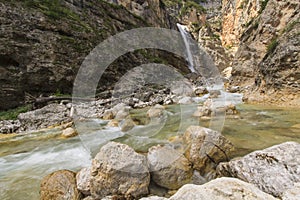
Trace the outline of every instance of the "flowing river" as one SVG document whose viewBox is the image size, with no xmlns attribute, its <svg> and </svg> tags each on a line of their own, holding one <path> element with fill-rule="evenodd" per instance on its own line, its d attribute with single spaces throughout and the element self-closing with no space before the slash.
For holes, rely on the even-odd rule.
<svg viewBox="0 0 300 200">
<path fill-rule="evenodd" d="M 132 117 L 139 125 L 134 128 L 130 135 L 122 133 L 119 128 L 109 127 L 106 126 L 107 121 L 93 119 L 76 125 L 81 135 L 68 139 L 60 138 L 61 130 L 56 128 L 23 134 L 10 136 L 0 136 L 0 200 L 30 200 L 39 199 L 39 187 L 41 179 L 48 174 L 56 170 L 65 169 L 76 171 L 83 167 L 90 165 L 92 157 L 106 141 L 112 140 L 122 142 L 128 144 L 140 152 L 145 152 L 150 147 L 156 144 L 163 143 L 167 143 L 169 138 L 183 133 L 188 126 L 197 124 L 204 126 L 208 126 L 208 121 L 200 121 L 196 118 L 190 117 L 195 109 L 195 105 L 172 105 L 167 107 L 166 117 L 163 126 L 157 127 L 156 122 L 149 122 L 146 116 L 146 109 L 132 110 Z M 226 117 L 222 133 L 233 142 L 236 148 L 234 156 L 241 156 L 255 150 L 264 148 L 287 141 L 293 141 L 300 142 L 300 110 L 296 109 L 282 108 L 271 106 L 265 106 L 241 104 L 237 106 L 240 113 L 239 118 Z M 153 134 L 153 128 L 158 130 Z"/>
</svg>

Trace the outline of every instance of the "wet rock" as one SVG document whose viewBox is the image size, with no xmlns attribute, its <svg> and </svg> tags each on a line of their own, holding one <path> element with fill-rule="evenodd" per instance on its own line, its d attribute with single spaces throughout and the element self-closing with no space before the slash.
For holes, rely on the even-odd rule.
<svg viewBox="0 0 300 200">
<path fill-rule="evenodd" d="M 127 107 L 123 108 L 117 112 L 117 113 L 114 119 L 118 120 L 122 120 L 126 118 L 128 115 L 129 117 L 129 108 L 125 108 Z"/>
<path fill-rule="evenodd" d="M 126 145 L 114 142 L 110 142 L 103 146 L 100 151 L 96 156 L 92 163 L 90 189 L 93 198 L 100 199 L 109 195 L 121 195 L 127 198 L 137 198 L 144 195 L 148 195 L 148 188 L 150 180 L 150 175 L 148 170 L 147 161 L 146 157 L 140 154 L 136 153 L 133 149 Z"/>
<path fill-rule="evenodd" d="M 208 91 L 206 87 L 198 87 L 194 89 L 194 93 L 198 96 L 202 96 L 203 95 L 208 94 Z"/>
<path fill-rule="evenodd" d="M 111 109 L 113 116 L 116 116 L 119 111 L 122 110 L 126 110 L 126 107 L 129 111 L 130 107 L 123 103 L 120 103 L 116 105 Z"/>
<path fill-rule="evenodd" d="M 91 177 L 90 172 L 91 174 L 91 168 L 83 168 L 76 174 L 76 178 L 77 188 L 82 194 L 86 195 L 90 195 L 90 181 Z"/>
<path fill-rule="evenodd" d="M 198 126 L 190 126 L 184 134 L 183 138 L 188 147 L 186 152 L 186 156 L 191 163 L 193 164 L 193 168 L 199 171 L 201 175 L 206 175 L 211 174 L 210 176 L 214 177 L 214 171 L 219 163 L 223 161 L 228 161 L 230 157 L 230 153 L 232 152 L 234 148 L 231 142 L 229 141 L 223 136 L 219 132 L 206 128 Z"/>
<path fill-rule="evenodd" d="M 230 102 L 223 102 L 222 105 L 218 105 L 218 103 L 213 101 L 212 99 L 209 99 L 205 101 L 203 105 L 198 107 L 196 111 L 194 112 L 193 116 L 196 117 L 204 118 L 219 115 L 217 114 L 223 113 L 227 115 L 225 116 L 232 115 L 234 118 L 234 115 L 238 115 L 239 113 L 239 112 L 234 104 Z"/>
<path fill-rule="evenodd" d="M 81 198 L 81 193 L 77 190 L 76 186 L 76 182 L 75 173 L 67 170 L 60 170 L 48 175 L 44 177 L 41 183 L 40 195 L 40 199 L 43 200 L 80 200 Z"/>
<path fill-rule="evenodd" d="M 285 191 L 282 196 L 282 200 L 299 200 L 300 198 L 300 182 L 297 183 L 296 182 L 292 188 Z"/>
<path fill-rule="evenodd" d="M 147 112 L 147 116 L 150 118 L 155 118 L 159 117 L 163 115 L 165 109 L 164 106 L 160 105 L 161 104 L 156 104 L 154 107 L 150 108 Z"/>
<path fill-rule="evenodd" d="M 295 183 L 300 181 L 300 156 L 300 144 L 295 142 L 287 142 L 282 144 L 276 145 L 263 150 L 253 152 L 241 158 L 235 159 L 229 162 L 225 163 L 221 163 L 218 167 L 218 173 L 225 176 L 230 176 L 235 177 L 253 184 L 262 190 L 274 196 L 281 196 L 283 192 L 293 187 Z"/>
<path fill-rule="evenodd" d="M 35 110 L 24 113 L 19 114 L 18 118 L 24 129 L 25 130 L 35 130 L 50 127 L 48 126 L 58 125 L 69 122 L 72 120 L 69 116 L 69 111 L 65 105 L 55 104 L 51 104 L 39 109 Z"/>
<path fill-rule="evenodd" d="M 77 131 L 71 127 L 67 127 L 69 128 L 64 129 L 62 133 L 62 137 L 69 138 L 69 137 L 73 137 L 78 135 Z"/>
<path fill-rule="evenodd" d="M 224 178 L 219 178 L 211 181 L 203 185 L 195 185 L 189 184 L 185 185 L 176 192 L 177 193 L 168 199 L 173 200 L 181 200 L 185 199 L 196 200 L 209 200 L 207 199 L 222 200 L 226 199 L 235 200 L 247 199 L 256 200 L 275 200 L 277 199 L 268 194 L 263 192 L 253 185 L 245 182 L 238 179 L 232 178 L 228 178 L 222 177 Z"/>
<path fill-rule="evenodd" d="M 180 104 L 189 104 L 193 103 L 193 99 L 190 97 L 183 97 L 177 102 Z"/>
<path fill-rule="evenodd" d="M 119 122 L 119 126 L 121 130 L 121 131 L 126 132 L 134 128 L 135 124 L 133 120 L 129 117 L 127 117 L 127 118 Z"/>
<path fill-rule="evenodd" d="M 114 115 L 111 109 L 107 110 L 105 110 L 102 116 L 103 119 L 106 120 L 110 120 L 114 118 Z"/>
<path fill-rule="evenodd" d="M 165 146 L 154 146 L 149 149 L 147 157 L 150 166 L 151 176 L 152 180 L 158 185 L 170 189 L 177 189 L 181 187 L 181 186 L 190 182 L 192 177 L 193 171 L 189 162 L 181 153 L 175 150 L 171 147 Z"/>
<path fill-rule="evenodd" d="M 109 121 L 107 125 L 107 126 L 112 127 L 118 127 L 119 125 L 119 121 L 114 119 L 110 121 Z"/>
</svg>

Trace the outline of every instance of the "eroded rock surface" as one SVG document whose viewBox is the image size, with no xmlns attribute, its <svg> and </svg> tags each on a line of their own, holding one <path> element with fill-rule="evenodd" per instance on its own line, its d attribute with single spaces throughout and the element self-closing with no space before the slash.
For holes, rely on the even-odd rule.
<svg viewBox="0 0 300 200">
<path fill-rule="evenodd" d="M 151 177 L 154 182 L 158 185 L 170 189 L 178 189 L 183 185 L 191 182 L 193 171 L 190 162 L 179 152 L 168 146 L 155 146 L 150 148 L 147 156 L 150 167 Z"/>
<path fill-rule="evenodd" d="M 213 177 L 214 171 L 219 163 L 223 161 L 229 160 L 230 156 L 230 152 L 233 151 L 233 147 L 232 143 L 223 136 L 219 132 L 206 128 L 198 126 L 190 126 L 185 132 L 183 137 L 186 144 L 188 145 L 186 153 L 186 156 L 191 163 L 193 164 L 193 168 L 199 170 L 200 174 L 203 175 L 212 174 L 211 176 Z"/>
<path fill-rule="evenodd" d="M 300 144 L 295 142 L 287 142 L 282 144 L 276 145 L 266 149 L 258 151 L 253 152 L 241 158 L 234 159 L 227 163 L 221 163 L 218 167 L 218 172 L 222 175 L 235 177 L 255 185 L 262 190 L 266 192 L 275 196 L 281 196 L 287 190 L 292 188 L 296 182 L 300 182 Z"/>
<path fill-rule="evenodd" d="M 103 146 L 93 160 L 92 164 L 91 173 L 90 189 L 92 196 L 97 199 L 102 198 L 109 195 L 121 195 L 127 198 L 137 198 L 144 195 L 148 195 L 148 188 L 150 181 L 150 174 L 148 170 L 147 161 L 146 157 L 140 154 L 136 153 L 133 149 L 126 145 L 114 142 L 110 142 Z"/>
<path fill-rule="evenodd" d="M 77 190 L 76 185 L 76 177 L 75 179 L 76 174 L 73 172 L 66 170 L 60 170 L 48 175 L 48 176 L 44 177 L 41 183 L 40 198 L 42 200 L 80 200 L 81 198 L 81 193 Z"/>
</svg>

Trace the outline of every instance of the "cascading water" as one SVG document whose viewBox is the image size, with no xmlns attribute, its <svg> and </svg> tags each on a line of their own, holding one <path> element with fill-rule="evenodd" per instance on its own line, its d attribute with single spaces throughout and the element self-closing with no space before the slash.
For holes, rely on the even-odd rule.
<svg viewBox="0 0 300 200">
<path fill-rule="evenodd" d="M 177 26 L 180 32 L 184 42 L 186 48 L 186 52 L 187 56 L 188 66 L 190 70 L 192 73 L 196 72 L 194 67 L 192 54 L 191 51 L 190 44 L 189 40 L 191 36 L 190 35 L 187 31 L 187 27 L 178 23 L 177 22 Z"/>
</svg>

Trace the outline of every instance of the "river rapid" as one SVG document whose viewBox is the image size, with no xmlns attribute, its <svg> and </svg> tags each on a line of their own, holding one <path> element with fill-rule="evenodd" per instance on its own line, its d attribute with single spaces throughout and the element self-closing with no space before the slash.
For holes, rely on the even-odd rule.
<svg viewBox="0 0 300 200">
<path fill-rule="evenodd" d="M 147 120 L 146 113 L 147 109 L 142 109 L 132 110 L 131 116 L 138 125 L 128 134 L 121 132 L 118 127 L 106 127 L 107 121 L 96 119 L 92 119 L 76 124 L 76 127 L 80 134 L 77 137 L 66 139 L 61 138 L 61 129 L 57 128 L 48 129 L 27 133 L 0 137 L 0 199 L 5 200 L 15 199 L 29 200 L 39 199 L 39 187 L 41 179 L 48 174 L 56 170 L 65 169 L 76 171 L 83 167 L 90 165 L 92 157 L 99 151 L 100 147 L 108 141 L 112 140 L 128 144 L 134 148 L 139 152 L 146 152 L 149 147 L 158 144 L 168 143 L 170 138 L 182 134 L 187 127 L 191 125 L 199 125 L 209 127 L 209 120 L 200 120 L 191 116 L 197 105 L 171 105 L 166 107 L 166 113 L 163 125 Z M 282 108 L 271 106 L 241 104 L 237 106 L 240 113 L 237 117 L 226 117 L 222 132 L 235 146 L 236 150 L 233 156 L 242 156 L 252 151 L 264 148 L 287 141 L 293 141 L 300 142 L 300 109 Z M 155 128 L 156 132 L 152 133 Z"/>
</svg>

